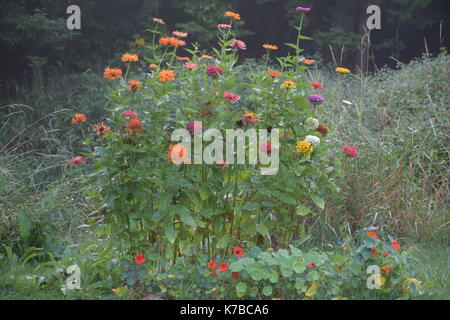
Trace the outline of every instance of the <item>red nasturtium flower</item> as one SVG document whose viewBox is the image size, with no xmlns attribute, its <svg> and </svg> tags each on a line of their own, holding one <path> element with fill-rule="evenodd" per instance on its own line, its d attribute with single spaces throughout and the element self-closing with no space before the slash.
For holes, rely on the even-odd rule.
<svg viewBox="0 0 450 320">
<path fill-rule="evenodd" d="M 315 263 L 308 263 L 307 266 L 309 268 L 314 268 L 316 266 Z"/>
<path fill-rule="evenodd" d="M 143 254 L 137 254 L 135 258 L 135 260 L 136 264 L 140 264 L 139 265 L 144 263 L 145 262 L 145 258 Z"/>
<path fill-rule="evenodd" d="M 224 262 L 222 262 L 221 264 L 220 262 L 219 269 L 220 271 L 225 272 L 228 270 L 228 264 Z"/>
<path fill-rule="evenodd" d="M 341 264 L 340 264 L 336 267 L 338 271 L 341 271 L 343 269 L 343 265 Z"/>
<path fill-rule="evenodd" d="M 212 77 L 216 77 L 220 76 L 223 72 L 222 68 L 218 66 L 209 66 L 205 68 L 207 74 Z"/>
<path fill-rule="evenodd" d="M 386 274 L 390 272 L 390 265 L 386 265 L 382 267 L 381 270 L 381 274 Z"/>
<path fill-rule="evenodd" d="M 77 156 L 79 157 L 76 157 L 70 160 L 70 163 L 75 166 L 81 164 L 85 163 L 87 161 L 81 156 Z"/>
<path fill-rule="evenodd" d="M 393 248 L 398 251 L 398 249 L 399 251 L 401 247 L 398 242 L 399 241 L 394 240 L 396 241 L 392 241 L 391 243 Z"/>
<path fill-rule="evenodd" d="M 375 248 L 369 248 L 371 251 L 372 252 L 371 257 L 376 257 L 377 256 L 377 252 Z"/>
<path fill-rule="evenodd" d="M 207 263 L 208 268 L 212 269 L 210 270 L 215 270 L 217 266 L 216 260 L 214 259 Z"/>
<path fill-rule="evenodd" d="M 384 257 L 388 257 L 389 255 L 389 253 L 385 251 L 384 250 L 383 255 Z"/>
<path fill-rule="evenodd" d="M 211 270 L 211 272 L 210 272 L 213 277 L 217 277 L 217 274 L 215 270 Z"/>
<path fill-rule="evenodd" d="M 72 120 L 72 124 L 79 124 L 87 121 L 87 119 L 85 115 L 81 113 L 77 113 L 73 116 Z"/>
<path fill-rule="evenodd" d="M 379 239 L 379 236 L 374 232 L 371 231 L 367 233 L 367 236 L 373 238 Z"/>
<path fill-rule="evenodd" d="M 232 272 L 232 278 L 235 279 L 239 279 L 239 272 Z"/>
<path fill-rule="evenodd" d="M 245 255 L 242 249 L 243 248 L 234 248 L 233 250 L 233 254 L 237 257 L 244 257 Z"/>
<path fill-rule="evenodd" d="M 313 87 L 317 89 L 321 89 L 323 88 L 323 84 L 322 84 L 318 82 L 313 82 L 315 81 L 309 83 L 313 86 L 311 87 Z"/>
</svg>

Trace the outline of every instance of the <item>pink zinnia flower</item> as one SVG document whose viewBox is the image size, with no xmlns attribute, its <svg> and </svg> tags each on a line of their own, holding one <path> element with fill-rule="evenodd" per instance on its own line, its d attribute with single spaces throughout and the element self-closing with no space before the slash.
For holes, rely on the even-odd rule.
<svg viewBox="0 0 450 320">
<path fill-rule="evenodd" d="M 228 29 L 232 28 L 232 26 L 228 24 L 219 24 L 217 27 L 220 29 Z"/>
<path fill-rule="evenodd" d="M 134 111 L 130 110 L 126 110 L 122 112 L 122 115 L 130 119 L 138 119 L 138 113 Z"/>
<path fill-rule="evenodd" d="M 215 66 L 210 66 L 206 67 L 206 72 L 209 76 L 213 77 L 217 77 L 221 75 L 223 72 L 221 67 Z"/>
<path fill-rule="evenodd" d="M 184 63 L 184 66 L 188 69 L 192 70 L 196 69 L 198 65 L 195 63 L 188 62 Z"/>
<path fill-rule="evenodd" d="M 177 31 L 173 31 L 172 34 L 178 37 L 183 38 L 187 37 L 188 35 L 188 33 L 181 32 Z"/>
<path fill-rule="evenodd" d="M 70 160 L 70 163 L 73 165 L 77 165 L 85 163 L 87 161 L 81 156 L 77 156 L 79 157 L 76 157 Z"/>
<path fill-rule="evenodd" d="M 270 143 L 266 141 L 262 143 L 261 142 L 260 148 L 260 152 L 268 154 L 271 154 L 272 152 L 272 147 L 271 143 Z"/>
<path fill-rule="evenodd" d="M 224 92 L 224 94 L 223 94 L 225 99 L 229 101 L 234 102 L 238 101 L 240 98 L 241 97 L 233 93 L 229 92 Z"/>
<path fill-rule="evenodd" d="M 193 122 L 189 122 L 187 126 L 187 130 L 193 135 L 195 135 L 199 134 L 203 131 L 202 122 L 192 121 Z"/>
<path fill-rule="evenodd" d="M 355 146 L 349 146 L 345 145 L 343 148 L 344 151 L 347 156 L 352 157 L 357 157 L 359 155 L 358 151 L 357 151 Z"/>
<path fill-rule="evenodd" d="M 230 47 L 235 48 L 242 50 L 247 50 L 246 43 L 243 41 L 237 39 L 233 39 L 231 45 L 230 43 Z"/>
<path fill-rule="evenodd" d="M 225 168 L 229 167 L 229 164 L 227 163 L 223 160 L 219 160 L 218 159 L 217 164 L 220 168 Z"/>
<path fill-rule="evenodd" d="M 323 87 L 323 85 L 321 83 L 317 82 L 313 82 L 315 81 L 309 83 L 315 88 L 318 89 L 322 89 Z"/>
</svg>

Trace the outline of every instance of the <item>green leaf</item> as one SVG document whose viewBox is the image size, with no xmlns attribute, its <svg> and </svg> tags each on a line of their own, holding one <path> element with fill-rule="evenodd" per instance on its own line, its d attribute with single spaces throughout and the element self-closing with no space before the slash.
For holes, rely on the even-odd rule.
<svg viewBox="0 0 450 320">
<path fill-rule="evenodd" d="M 323 198 L 320 198 L 322 197 L 316 195 L 312 195 L 311 198 L 314 203 L 321 209 L 323 210 L 325 206 L 325 204 Z"/>
<path fill-rule="evenodd" d="M 174 244 L 176 237 L 176 233 L 174 227 L 172 225 L 168 225 L 167 227 L 166 225 L 165 232 L 166 238 L 168 239 L 170 243 Z"/>
<path fill-rule="evenodd" d="M 312 211 L 307 207 L 301 204 L 297 206 L 296 210 L 296 214 L 301 216 L 305 216 L 309 214 Z"/>
<path fill-rule="evenodd" d="M 273 290 L 272 286 L 265 286 L 263 289 L 263 295 L 268 296 L 270 296 L 272 294 Z"/>
<path fill-rule="evenodd" d="M 317 272 L 316 271 L 312 271 L 307 274 L 306 279 L 309 281 L 314 281 L 319 279 L 319 276 Z"/>
<path fill-rule="evenodd" d="M 297 273 L 303 273 L 306 268 L 306 263 L 301 261 L 295 261 L 292 266 L 293 270 Z"/>
<path fill-rule="evenodd" d="M 298 290 L 302 290 L 302 287 L 303 289 L 305 283 L 304 280 L 300 279 L 296 279 L 295 288 Z"/>
<path fill-rule="evenodd" d="M 203 201 L 207 200 L 209 198 L 209 194 L 208 190 L 206 186 L 202 185 L 201 187 L 200 185 L 199 192 L 200 196 Z"/>
<path fill-rule="evenodd" d="M 257 224 L 259 225 L 256 225 L 256 228 L 259 234 L 260 233 L 263 237 L 267 237 L 266 236 L 268 232 L 268 228 L 265 225 L 261 224 Z"/>
<path fill-rule="evenodd" d="M 241 296 L 245 294 L 247 290 L 247 284 L 243 282 L 239 282 L 236 286 L 236 293 L 237 291 L 238 295 L 242 295 Z"/>
</svg>

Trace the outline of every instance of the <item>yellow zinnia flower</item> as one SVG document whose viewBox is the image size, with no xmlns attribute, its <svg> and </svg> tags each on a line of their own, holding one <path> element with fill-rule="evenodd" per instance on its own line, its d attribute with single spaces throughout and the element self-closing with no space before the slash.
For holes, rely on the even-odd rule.
<svg viewBox="0 0 450 320">
<path fill-rule="evenodd" d="M 305 156 L 306 156 L 310 155 L 313 151 L 313 147 L 308 141 L 302 140 L 304 141 L 299 141 L 296 146 L 297 152 L 301 153 Z"/>
<path fill-rule="evenodd" d="M 292 89 L 296 87 L 296 82 L 291 80 L 286 80 L 282 85 L 282 87 L 289 89 Z"/>
<path fill-rule="evenodd" d="M 347 74 L 351 72 L 349 69 L 345 68 L 338 67 L 335 71 L 336 71 L 342 74 Z"/>
</svg>

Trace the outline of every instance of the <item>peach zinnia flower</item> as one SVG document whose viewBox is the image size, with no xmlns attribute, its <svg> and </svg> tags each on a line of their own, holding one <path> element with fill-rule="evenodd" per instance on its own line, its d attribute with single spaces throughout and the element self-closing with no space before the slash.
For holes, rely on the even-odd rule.
<svg viewBox="0 0 450 320">
<path fill-rule="evenodd" d="M 111 128 L 108 126 L 107 126 L 102 122 L 103 123 L 94 125 L 94 130 L 98 132 L 100 134 L 104 134 L 106 132 L 111 132 Z"/>
<path fill-rule="evenodd" d="M 159 73 L 159 80 L 163 82 L 169 81 L 173 81 L 175 78 L 176 73 L 170 70 L 161 70 Z"/>
<path fill-rule="evenodd" d="M 167 154 L 170 161 L 175 164 L 180 164 L 186 162 L 188 162 L 190 158 L 188 157 L 187 150 L 182 144 L 176 144 L 170 146 Z"/>
<path fill-rule="evenodd" d="M 140 121 L 141 120 L 135 119 L 131 119 L 126 125 L 126 129 L 131 133 L 129 134 L 141 133 L 144 131 L 144 127 Z"/>
<path fill-rule="evenodd" d="M 130 80 L 128 81 L 129 85 L 128 90 L 134 92 L 136 92 L 142 84 L 140 81 L 134 80 Z"/>
<path fill-rule="evenodd" d="M 244 120 L 248 123 L 254 124 L 258 121 L 254 113 L 246 111 L 243 115 Z"/>
<path fill-rule="evenodd" d="M 160 45 L 170 46 L 174 47 L 178 47 L 186 45 L 186 42 L 177 38 L 173 37 L 161 37 L 159 40 Z"/>
<path fill-rule="evenodd" d="M 276 45 L 264 44 L 263 47 L 264 49 L 269 50 L 278 50 L 278 47 Z"/>
<path fill-rule="evenodd" d="M 230 11 L 226 11 L 225 14 L 225 16 L 229 17 L 236 20 L 240 20 L 240 15 L 236 13 Z"/>
<path fill-rule="evenodd" d="M 164 20 L 159 18 L 153 18 L 153 20 L 152 18 L 153 22 L 160 24 L 163 24 L 161 25 L 165 24 Z"/>
<path fill-rule="evenodd" d="M 123 53 L 121 60 L 124 62 L 135 62 L 139 61 L 138 55 L 137 54 L 133 54 L 125 53 L 124 55 Z"/>
<path fill-rule="evenodd" d="M 72 120 L 72 124 L 79 124 L 87 121 L 87 119 L 85 115 L 81 113 L 77 113 L 73 116 Z"/>
<path fill-rule="evenodd" d="M 177 37 L 182 38 L 184 38 L 188 36 L 188 33 L 181 32 L 177 31 L 173 31 L 172 34 Z"/>
<path fill-rule="evenodd" d="M 274 78 L 278 77 L 283 73 L 276 71 L 270 70 L 266 72 L 268 73 L 268 75 Z"/>
<path fill-rule="evenodd" d="M 316 60 L 304 58 L 301 62 L 306 65 L 310 65 L 316 62 L 314 61 Z"/>
<path fill-rule="evenodd" d="M 104 70 L 104 75 L 102 76 L 108 80 L 114 80 L 118 78 L 122 78 L 122 71 L 121 69 L 113 68 L 109 68 L 109 67 Z"/>
<path fill-rule="evenodd" d="M 158 68 L 158 65 L 156 64 L 150 64 L 149 67 L 150 69 L 154 69 Z"/>
</svg>

